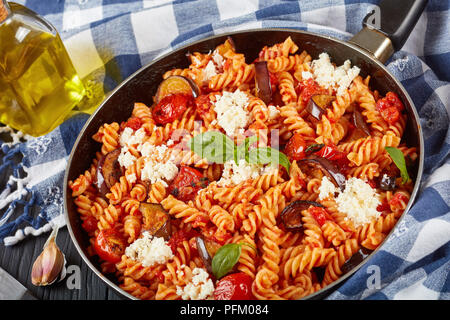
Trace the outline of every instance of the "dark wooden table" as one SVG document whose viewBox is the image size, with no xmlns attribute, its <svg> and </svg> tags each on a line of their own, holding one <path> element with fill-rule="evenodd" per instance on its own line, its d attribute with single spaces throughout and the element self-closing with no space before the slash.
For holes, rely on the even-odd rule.
<svg viewBox="0 0 450 320">
<path fill-rule="evenodd" d="M 67 266 L 72 265 L 79 266 L 81 279 L 80 284 L 80 289 L 68 289 L 68 279 L 69 275 L 61 282 L 45 287 L 36 287 L 31 282 L 31 269 L 34 261 L 42 251 L 42 248 L 50 233 L 46 233 L 38 237 L 31 236 L 27 238 L 15 245 L 6 247 L 0 243 L 0 266 L 32 292 L 36 298 L 44 300 L 116 300 L 125 299 L 121 295 L 107 285 L 94 273 L 89 268 L 78 253 L 70 238 L 68 230 L 65 226 L 59 230 L 57 238 L 57 244 L 66 256 Z"/>
</svg>

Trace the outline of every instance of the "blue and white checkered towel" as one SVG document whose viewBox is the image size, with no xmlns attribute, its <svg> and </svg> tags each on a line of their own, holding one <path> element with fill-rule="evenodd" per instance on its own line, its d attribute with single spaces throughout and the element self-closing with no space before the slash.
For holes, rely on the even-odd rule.
<svg viewBox="0 0 450 320">
<path fill-rule="evenodd" d="M 18 1 L 47 18 L 58 29 L 79 74 L 88 85 L 90 99 L 97 102 L 129 75 L 162 53 L 194 40 L 215 34 L 252 28 L 283 27 L 301 29 L 347 39 L 360 30 L 363 18 L 378 1 L 338 0 L 281 1 L 269 0 L 186 0 L 182 1 L 156 0 L 61 0 L 55 1 L 23 0 Z M 394 236 L 375 254 L 372 260 L 356 273 L 328 299 L 450 299 L 450 272 L 450 162 L 449 158 L 450 142 L 449 122 L 450 108 L 450 30 L 449 1 L 431 0 L 405 46 L 388 61 L 388 68 L 403 84 L 411 96 L 418 110 L 425 139 L 425 169 L 421 188 L 415 204 L 400 225 L 396 227 Z M 12 142 L 2 144 L 2 159 L 0 173 L 8 182 L 0 196 L 0 237 L 6 245 L 13 245 L 28 235 L 38 235 L 49 230 L 54 225 L 64 226 L 62 199 L 62 181 L 67 158 L 78 132 L 88 117 L 79 113 L 46 136 L 34 138 L 15 136 Z"/>
</svg>

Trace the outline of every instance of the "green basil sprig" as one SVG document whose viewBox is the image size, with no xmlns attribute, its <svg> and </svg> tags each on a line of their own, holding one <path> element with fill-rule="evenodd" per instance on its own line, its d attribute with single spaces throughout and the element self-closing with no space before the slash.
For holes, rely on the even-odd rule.
<svg viewBox="0 0 450 320">
<path fill-rule="evenodd" d="M 259 147 L 250 149 L 250 146 L 257 142 L 258 138 L 255 136 L 248 137 L 237 147 L 230 138 L 218 131 L 209 131 L 207 132 L 201 133 L 193 137 L 188 144 L 191 150 L 203 158 L 205 158 L 210 162 L 223 163 L 232 159 L 238 164 L 239 160 L 244 159 L 247 163 L 264 164 L 279 164 L 283 166 L 289 174 L 290 162 L 286 155 L 271 147 Z"/>
<path fill-rule="evenodd" d="M 259 148 L 255 148 L 249 151 L 249 163 L 265 164 L 272 163 L 277 163 L 282 165 L 286 170 L 288 174 L 290 170 L 290 162 L 286 155 L 279 151 L 273 148 L 269 147 L 261 147 Z"/>
<path fill-rule="evenodd" d="M 234 157 L 234 152 L 235 144 L 230 138 L 218 131 L 209 131 L 202 133 L 195 136 L 189 140 L 188 144 L 191 150 L 200 156 L 200 157 L 205 158 L 209 161 L 215 163 L 222 164 L 228 161 Z"/>
<path fill-rule="evenodd" d="M 235 265 L 239 260 L 241 253 L 241 249 L 242 245 L 247 245 L 256 251 L 256 248 L 252 245 L 245 242 L 239 243 L 233 243 L 227 244 L 218 249 L 214 256 L 212 260 L 212 271 L 214 275 L 217 279 L 221 278 L 231 271 Z"/>
<path fill-rule="evenodd" d="M 388 153 L 393 161 L 400 171 L 401 176 L 403 184 L 409 181 L 409 177 L 407 169 L 406 164 L 405 158 L 403 152 L 397 148 L 393 147 L 385 147 L 385 149 Z"/>
</svg>

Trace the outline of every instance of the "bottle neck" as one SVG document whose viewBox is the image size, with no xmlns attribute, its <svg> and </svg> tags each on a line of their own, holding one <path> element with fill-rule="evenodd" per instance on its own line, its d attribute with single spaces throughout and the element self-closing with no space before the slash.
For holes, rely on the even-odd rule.
<svg viewBox="0 0 450 320">
<path fill-rule="evenodd" d="M 9 15 L 11 11 L 10 10 L 9 6 L 6 0 L 0 0 L 0 23 L 4 22 Z"/>
</svg>

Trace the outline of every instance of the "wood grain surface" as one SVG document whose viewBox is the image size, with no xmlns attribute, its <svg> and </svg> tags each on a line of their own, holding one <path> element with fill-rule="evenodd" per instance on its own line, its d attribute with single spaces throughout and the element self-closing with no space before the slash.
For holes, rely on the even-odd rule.
<svg viewBox="0 0 450 320">
<path fill-rule="evenodd" d="M 50 286 L 42 287 L 36 287 L 31 282 L 31 270 L 33 262 L 41 252 L 49 233 L 44 234 L 38 237 L 31 236 L 27 238 L 15 245 L 6 247 L 0 243 L 0 266 L 29 290 L 37 299 L 46 300 L 121 300 L 125 298 L 107 285 L 94 273 L 90 269 L 84 262 L 73 245 L 66 227 L 59 229 L 57 240 L 57 244 L 66 256 L 67 266 L 74 265 L 79 266 L 81 272 L 80 289 L 68 289 L 73 282 L 68 280 L 70 274 L 63 280 Z"/>
</svg>

